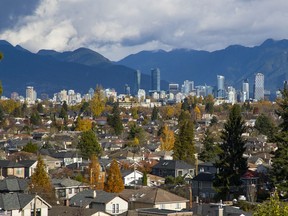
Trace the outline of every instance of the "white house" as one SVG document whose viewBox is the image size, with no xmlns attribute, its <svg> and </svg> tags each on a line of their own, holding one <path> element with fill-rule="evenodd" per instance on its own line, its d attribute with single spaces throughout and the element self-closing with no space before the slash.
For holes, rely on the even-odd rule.
<svg viewBox="0 0 288 216">
<path fill-rule="evenodd" d="M 17 193 L 6 193 L 4 194 L 0 194 L 0 215 L 21 216 L 30 216 L 34 214 L 34 209 L 36 209 L 37 213 L 36 215 L 47 216 L 48 216 L 48 209 L 52 207 L 44 200 L 39 196 L 35 196 L 31 194 Z"/>
<path fill-rule="evenodd" d="M 135 184 L 137 185 L 141 185 L 142 183 L 143 173 L 141 173 L 141 172 L 137 170 L 133 171 L 129 170 L 125 170 L 121 172 L 123 180 L 125 186 L 135 186 Z"/>
</svg>

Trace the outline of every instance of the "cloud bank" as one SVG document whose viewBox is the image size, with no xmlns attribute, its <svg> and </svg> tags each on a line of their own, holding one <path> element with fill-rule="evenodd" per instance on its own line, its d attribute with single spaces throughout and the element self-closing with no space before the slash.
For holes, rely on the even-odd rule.
<svg viewBox="0 0 288 216">
<path fill-rule="evenodd" d="M 8 41 L 14 45 L 18 44 L 29 50 L 36 52 L 40 49 L 53 49 L 58 51 L 71 50 L 81 47 L 91 48 L 112 60 L 118 60 L 130 54 L 143 50 L 186 48 L 190 49 L 215 50 L 224 48 L 232 44 L 239 44 L 247 46 L 257 45 L 268 38 L 280 39 L 287 38 L 288 32 L 286 25 L 288 21 L 288 0 L 268 0 L 161 0 L 157 1 L 153 0 L 123 0 L 119 1 L 111 0 L 39 0 L 33 11 L 28 15 L 19 15 L 17 21 L 0 31 L 0 38 Z"/>
</svg>

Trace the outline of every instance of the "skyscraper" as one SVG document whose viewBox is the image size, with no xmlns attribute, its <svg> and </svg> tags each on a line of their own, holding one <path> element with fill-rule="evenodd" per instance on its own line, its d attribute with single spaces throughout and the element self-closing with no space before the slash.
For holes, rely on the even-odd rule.
<svg viewBox="0 0 288 216">
<path fill-rule="evenodd" d="M 26 101 L 29 103 L 27 104 L 34 103 L 37 97 L 37 93 L 36 92 L 32 86 L 27 86 L 26 89 Z"/>
<path fill-rule="evenodd" d="M 155 69 L 151 69 L 151 90 L 154 91 L 160 92 L 160 70 L 157 68 L 153 68 Z"/>
<path fill-rule="evenodd" d="M 139 89 L 140 89 L 141 79 L 141 74 L 140 70 L 136 70 L 135 72 L 135 76 L 134 91 L 135 96 L 137 94 Z"/>
<path fill-rule="evenodd" d="M 255 100 L 259 100 L 264 99 L 264 75 L 262 73 L 258 73 L 255 75 L 254 88 L 254 98 Z"/>
<path fill-rule="evenodd" d="M 223 98 L 221 99 L 225 98 L 226 94 L 225 93 L 225 77 L 221 75 L 217 75 L 217 98 Z"/>
<path fill-rule="evenodd" d="M 245 102 L 247 99 L 248 101 L 250 97 L 249 92 L 249 83 L 248 79 L 245 79 L 242 84 L 242 100 L 240 101 Z"/>
</svg>

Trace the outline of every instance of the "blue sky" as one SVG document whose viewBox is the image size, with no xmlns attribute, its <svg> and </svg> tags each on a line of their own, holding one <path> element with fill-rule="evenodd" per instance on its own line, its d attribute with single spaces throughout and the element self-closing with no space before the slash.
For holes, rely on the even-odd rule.
<svg viewBox="0 0 288 216">
<path fill-rule="evenodd" d="M 282 0 L 149 0 L 40 0 L 0 0 L 0 38 L 8 41 L 14 45 L 18 44 L 31 51 L 36 52 L 41 49 L 53 49 L 59 51 L 73 50 L 81 47 L 85 47 L 95 50 L 111 60 L 118 60 L 128 55 L 144 50 L 153 50 L 162 49 L 167 50 L 182 48 L 211 51 L 224 48 L 232 44 L 238 44 L 246 46 L 253 46 L 261 44 L 266 38 L 281 39 L 288 38 L 288 0 Z"/>
</svg>

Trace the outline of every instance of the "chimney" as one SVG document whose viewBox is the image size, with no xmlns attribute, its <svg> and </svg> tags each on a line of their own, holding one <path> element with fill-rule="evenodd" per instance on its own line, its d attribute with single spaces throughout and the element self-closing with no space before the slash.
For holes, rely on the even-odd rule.
<svg viewBox="0 0 288 216">
<path fill-rule="evenodd" d="M 66 199 L 65 206 L 69 206 L 69 199 Z"/>
<path fill-rule="evenodd" d="M 96 196 L 96 192 L 97 191 L 93 190 L 93 197 L 95 200 Z"/>
</svg>

